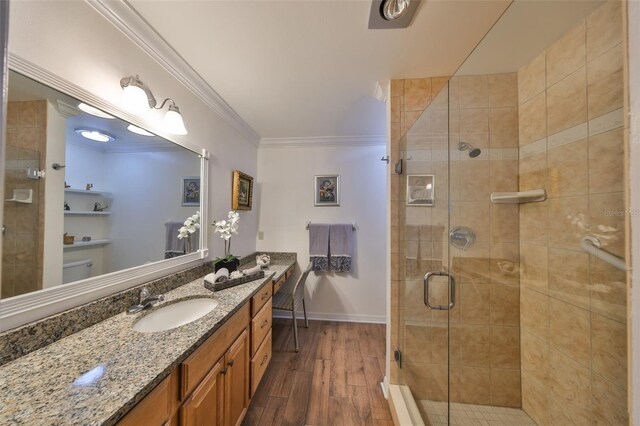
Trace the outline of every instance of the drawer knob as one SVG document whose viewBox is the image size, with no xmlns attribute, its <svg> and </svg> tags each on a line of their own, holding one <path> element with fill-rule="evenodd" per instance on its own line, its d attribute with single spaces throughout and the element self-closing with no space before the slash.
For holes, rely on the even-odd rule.
<svg viewBox="0 0 640 426">
<path fill-rule="evenodd" d="M 226 366 L 225 368 L 224 368 L 221 370 L 221 374 L 226 375 L 226 374 L 228 370 Z"/>
<path fill-rule="evenodd" d="M 265 292 L 261 298 L 261 300 L 266 300 L 264 299 L 268 298 L 268 292 Z"/>
<path fill-rule="evenodd" d="M 261 329 L 268 325 L 269 324 L 269 320 L 267 319 L 265 319 L 261 326 Z"/>
<path fill-rule="evenodd" d="M 233 359 L 229 361 L 228 361 L 227 365 L 230 367 L 232 367 L 234 365 L 234 361 Z"/>
</svg>

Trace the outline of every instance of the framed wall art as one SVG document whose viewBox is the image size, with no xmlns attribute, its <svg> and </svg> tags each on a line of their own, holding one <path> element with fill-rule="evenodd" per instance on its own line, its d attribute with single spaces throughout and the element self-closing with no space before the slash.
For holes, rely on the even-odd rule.
<svg viewBox="0 0 640 426">
<path fill-rule="evenodd" d="M 250 176 L 237 170 L 234 170 L 233 175 L 232 207 L 233 210 L 252 210 L 253 183 L 253 177 Z"/>
<path fill-rule="evenodd" d="M 182 177 L 182 206 L 200 206 L 200 176 L 190 176 L 188 177 Z"/>
<path fill-rule="evenodd" d="M 434 175 L 407 175 L 406 206 L 434 206 L 435 194 L 435 188 Z"/>
<path fill-rule="evenodd" d="M 340 206 L 340 179 L 339 175 L 316 175 L 314 178 L 314 206 Z"/>
</svg>

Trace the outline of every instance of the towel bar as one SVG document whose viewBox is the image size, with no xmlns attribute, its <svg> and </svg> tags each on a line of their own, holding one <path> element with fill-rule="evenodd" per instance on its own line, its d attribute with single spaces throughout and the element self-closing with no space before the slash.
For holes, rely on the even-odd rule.
<svg viewBox="0 0 640 426">
<path fill-rule="evenodd" d="M 614 267 L 622 271 L 626 271 L 626 268 L 624 259 L 612 254 L 605 250 L 601 248 L 601 244 L 600 240 L 596 237 L 588 235 L 590 236 L 584 236 L 580 241 L 580 245 L 583 250 L 588 253 L 600 259 Z"/>
<path fill-rule="evenodd" d="M 353 230 L 357 230 L 358 228 L 357 222 L 353 222 L 352 224 L 352 228 Z M 308 221 L 305 228 L 306 229 L 308 230 L 311 223 L 312 222 Z"/>
</svg>

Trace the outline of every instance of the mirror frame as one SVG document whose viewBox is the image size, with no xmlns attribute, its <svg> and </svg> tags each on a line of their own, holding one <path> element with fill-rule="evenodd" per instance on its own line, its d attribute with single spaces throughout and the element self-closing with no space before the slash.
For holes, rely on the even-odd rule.
<svg viewBox="0 0 640 426">
<path fill-rule="evenodd" d="M 5 299 L 0 301 L 0 332 L 12 329 L 20 326 L 96 300 L 191 267 L 200 265 L 208 255 L 207 239 L 207 226 L 202 226 L 200 234 L 200 250 L 186 255 L 134 267 L 98 276 Z M 191 151 L 200 157 L 201 191 L 201 217 L 206 218 L 208 213 L 208 184 L 209 152 L 182 137 L 177 138 L 162 131 L 156 131 L 151 123 L 104 100 L 84 89 L 15 54 L 8 52 L 8 70 L 16 72 L 106 112 L 139 127 L 146 129 L 167 140 Z M 6 105 L 6 93 L 3 93 L 2 106 Z M 1 134 L 2 140 L 2 150 L 4 150 L 5 136 Z"/>
</svg>

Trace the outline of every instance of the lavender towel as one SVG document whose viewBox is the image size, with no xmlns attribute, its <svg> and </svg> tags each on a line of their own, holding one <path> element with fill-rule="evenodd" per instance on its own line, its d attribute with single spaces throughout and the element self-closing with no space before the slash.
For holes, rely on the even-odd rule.
<svg viewBox="0 0 640 426">
<path fill-rule="evenodd" d="M 310 262 L 312 265 L 312 270 L 317 271 L 329 271 L 329 263 L 328 259 L 329 253 L 329 230 L 330 226 L 327 224 L 309 224 L 309 248 Z"/>
<path fill-rule="evenodd" d="M 330 270 L 337 272 L 351 272 L 351 267 L 353 240 L 353 228 L 352 224 L 335 224 L 330 226 L 329 238 L 330 254 Z"/>
</svg>

